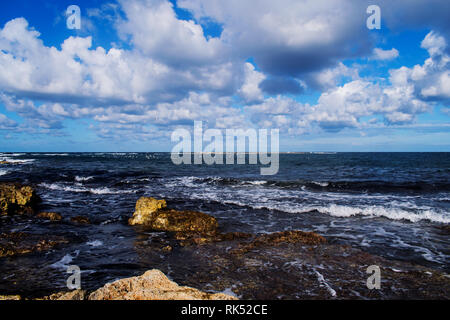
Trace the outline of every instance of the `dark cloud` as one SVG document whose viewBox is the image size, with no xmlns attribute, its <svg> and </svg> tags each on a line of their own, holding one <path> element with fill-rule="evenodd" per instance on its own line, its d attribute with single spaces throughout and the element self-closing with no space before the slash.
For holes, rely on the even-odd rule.
<svg viewBox="0 0 450 320">
<path fill-rule="evenodd" d="M 271 78 L 263 80 L 259 85 L 260 89 L 266 93 L 271 95 L 286 94 L 301 94 L 305 89 L 299 84 L 299 82 L 291 78 L 283 78 L 277 77 L 275 78 Z"/>
</svg>

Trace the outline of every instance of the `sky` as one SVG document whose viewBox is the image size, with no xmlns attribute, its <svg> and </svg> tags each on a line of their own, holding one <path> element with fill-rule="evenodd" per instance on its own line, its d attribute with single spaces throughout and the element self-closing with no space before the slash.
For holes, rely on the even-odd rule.
<svg viewBox="0 0 450 320">
<path fill-rule="evenodd" d="M 280 151 L 450 151 L 450 0 L 333 0 L 257 0 L 115 0 L 111 1 L 83 0 L 16 0 L 0 2 L 0 152 L 30 151 L 77 152 L 170 151 L 175 144 L 171 140 L 171 133 L 178 128 L 193 129 L 194 121 L 203 121 L 205 128 L 280 129 Z M 66 9 L 76 4 L 81 10 L 81 29 L 68 29 Z M 369 5 L 379 5 L 381 20 L 380 29 L 369 29 L 366 24 L 372 13 L 366 11 Z"/>
</svg>

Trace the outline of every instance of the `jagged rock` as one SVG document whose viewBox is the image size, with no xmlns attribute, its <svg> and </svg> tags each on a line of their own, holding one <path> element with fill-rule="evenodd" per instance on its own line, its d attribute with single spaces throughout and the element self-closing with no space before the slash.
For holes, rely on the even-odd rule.
<svg viewBox="0 0 450 320">
<path fill-rule="evenodd" d="M 32 214 L 39 199 L 35 192 L 33 188 L 29 186 L 24 186 L 19 184 L 7 183 L 0 183 L 0 215 L 23 214 Z"/>
<path fill-rule="evenodd" d="M 146 272 L 141 276 L 123 279 L 110 283 L 90 294 L 89 300 L 236 300 L 236 298 L 225 294 L 219 293 L 213 294 L 203 292 L 193 288 L 181 286 L 170 280 L 159 270 L 154 269 Z"/>
<path fill-rule="evenodd" d="M 151 224 L 151 227 L 156 230 L 177 232 L 182 231 L 198 232 L 202 233 L 215 232 L 218 227 L 217 220 L 213 217 L 202 212 L 190 211 L 164 210 L 159 210 L 155 218 Z"/>
<path fill-rule="evenodd" d="M 215 233 L 218 226 L 217 220 L 213 217 L 204 213 L 193 211 L 179 211 L 171 209 L 165 209 L 166 205 L 166 201 L 152 198 L 142 197 L 137 201 L 136 208 L 132 218 L 129 219 L 129 225 L 143 225 L 155 230 L 165 231 L 182 232 Z"/>
<path fill-rule="evenodd" d="M 129 219 L 129 225 L 142 225 L 151 224 L 155 217 L 155 213 L 159 210 L 166 207 L 166 200 L 159 200 L 149 197 L 141 197 L 136 203 L 135 211 L 132 218 Z"/>
<path fill-rule="evenodd" d="M 313 232 L 295 231 L 285 231 L 283 232 L 279 232 L 268 234 L 259 235 L 254 239 L 251 242 L 240 245 L 239 248 L 233 250 L 232 252 L 241 254 L 249 251 L 256 248 L 264 246 L 275 246 L 280 244 L 293 243 L 299 243 L 307 245 L 318 245 L 326 243 L 326 239 L 322 236 Z"/>
<path fill-rule="evenodd" d="M 91 223 L 89 219 L 89 218 L 82 216 L 75 216 L 77 217 L 73 217 L 70 219 L 71 221 L 72 222 L 80 224 L 89 224 Z"/>
<path fill-rule="evenodd" d="M 81 290 L 76 290 L 68 292 L 59 292 L 43 298 L 38 300 L 85 300 L 87 297 L 87 292 L 84 290 L 79 289 Z"/>
<path fill-rule="evenodd" d="M 40 212 L 36 217 L 44 219 L 47 219 L 53 221 L 58 221 L 62 220 L 62 216 L 58 213 L 50 212 Z"/>
<path fill-rule="evenodd" d="M 0 257 L 9 256 L 14 256 L 18 255 L 25 254 L 37 251 L 39 252 L 48 250 L 60 244 L 64 244 L 70 242 L 64 238 L 59 236 L 43 235 L 36 235 L 20 232 L 14 232 L 10 233 L 0 233 Z"/>
<path fill-rule="evenodd" d="M 11 300 L 21 300 L 21 296 L 19 295 L 0 295 L 0 301 Z"/>
</svg>

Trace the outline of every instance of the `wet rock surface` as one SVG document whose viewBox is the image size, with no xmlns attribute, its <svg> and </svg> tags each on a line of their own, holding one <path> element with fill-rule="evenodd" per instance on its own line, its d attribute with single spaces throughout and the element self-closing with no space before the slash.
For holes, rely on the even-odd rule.
<svg viewBox="0 0 450 320">
<path fill-rule="evenodd" d="M 107 284 L 89 295 L 89 300 L 235 300 L 235 297 L 221 293 L 215 294 L 206 293 L 190 287 L 181 286 L 170 280 L 160 271 L 155 269 L 146 272 L 141 276 L 123 279 Z"/>
<path fill-rule="evenodd" d="M 390 260 L 373 255 L 352 247 L 333 243 L 317 233 L 294 230 L 264 234 L 233 232 L 223 233 L 213 217 L 197 211 L 179 211 L 166 208 L 166 201 L 149 198 L 141 198 L 136 205 L 136 212 L 128 223 L 137 226 L 126 231 L 135 234 L 135 239 L 127 250 L 137 257 L 131 261 L 118 261 L 116 265 L 97 265 L 100 270 L 127 270 L 126 274 L 117 275 L 112 279 L 122 279 L 100 286 L 112 280 L 104 281 L 103 273 L 91 270 L 96 277 L 85 288 L 87 273 L 82 276 L 82 290 L 63 292 L 67 276 L 65 268 L 55 269 L 59 262 L 66 264 L 65 255 L 60 253 L 43 271 L 32 271 L 45 278 L 49 269 L 53 270 L 52 278 L 37 291 L 35 287 L 20 289 L 22 284 L 28 283 L 29 270 L 14 270 L 14 285 L 8 286 L 11 290 L 2 294 L 13 294 L 4 298 L 15 298 L 14 294 L 19 294 L 23 297 L 50 300 L 121 299 L 230 299 L 234 296 L 244 299 L 450 299 L 450 277 L 443 272 L 404 262 Z M 73 241 L 69 235 L 80 229 L 72 224 L 39 222 L 37 218 L 28 218 L 31 224 L 38 223 L 50 227 L 62 226 L 68 230 L 63 236 L 38 235 L 25 232 L 0 232 L 0 257 L 13 265 L 19 255 L 36 252 L 42 261 L 46 259 L 42 253 L 51 249 L 57 249 L 60 244 L 72 243 L 71 258 L 76 257 L 81 241 Z M 381 268 L 381 289 L 368 289 L 366 282 L 369 276 L 366 269 L 373 264 Z M 83 223 L 85 217 L 75 217 L 71 222 Z M 100 231 L 108 225 L 90 225 Z M 59 287 L 50 287 L 56 278 L 60 282 Z M 12 283 L 10 279 L 2 278 L 3 283 Z M 160 269 L 146 272 L 150 267 Z M 45 214 L 46 218 L 51 218 L 53 214 Z M 99 251 L 97 255 L 108 254 Z M 165 274 L 175 281 L 170 281 Z"/>
<path fill-rule="evenodd" d="M 136 209 L 133 215 L 133 217 L 129 219 L 129 225 L 143 225 L 154 230 L 178 232 L 214 233 L 218 227 L 217 220 L 211 216 L 201 212 L 186 210 L 188 211 L 179 211 L 171 209 L 166 209 L 166 200 L 157 200 L 153 198 L 143 197 L 136 202 Z"/>
<path fill-rule="evenodd" d="M 255 242 L 227 241 L 211 243 L 199 246 L 190 246 L 174 249 L 175 254 L 180 254 L 189 265 L 189 271 L 178 275 L 185 285 L 196 285 L 198 289 L 230 292 L 243 299 L 449 299 L 450 280 L 448 275 L 419 266 L 384 259 L 348 246 L 327 244 L 319 238 L 320 245 L 295 240 L 284 242 L 259 241 Z M 368 289 L 366 282 L 369 275 L 366 271 L 370 265 L 378 265 L 381 270 L 381 289 Z M 264 235 L 261 237 L 281 239 L 280 235 Z"/>
<path fill-rule="evenodd" d="M 36 194 L 34 189 L 30 186 L 26 186 L 18 184 L 10 183 L 0 183 L 0 215 L 27 214 L 33 214 L 36 206 L 40 199 Z"/>
<path fill-rule="evenodd" d="M 60 221 L 62 220 L 62 216 L 58 213 L 52 212 L 41 212 L 35 216 L 38 218 L 45 219 L 52 221 Z"/>
<path fill-rule="evenodd" d="M 70 221 L 77 224 L 82 224 L 86 225 L 91 224 L 91 222 L 89 218 L 82 216 L 71 217 Z"/>
<path fill-rule="evenodd" d="M 59 245 L 69 243 L 69 240 L 65 238 L 60 236 L 48 235 L 41 235 L 31 234 L 23 232 L 13 232 L 9 233 L 0 233 L 0 257 L 13 256 L 25 254 L 35 252 L 39 252 L 46 251 L 55 247 Z"/>
</svg>

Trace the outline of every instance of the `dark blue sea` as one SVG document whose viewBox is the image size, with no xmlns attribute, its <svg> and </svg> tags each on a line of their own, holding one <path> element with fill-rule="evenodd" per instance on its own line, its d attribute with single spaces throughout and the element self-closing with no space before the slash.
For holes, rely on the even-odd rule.
<svg viewBox="0 0 450 320">
<path fill-rule="evenodd" d="M 330 243 L 347 244 L 389 259 L 406 261 L 450 272 L 450 237 L 441 229 L 450 223 L 450 153 L 324 153 L 280 154 L 280 166 L 278 174 L 273 176 L 261 176 L 259 165 L 173 165 L 168 153 L 0 153 L 0 159 L 13 163 L 0 166 L 0 181 L 11 181 L 34 185 L 42 200 L 39 210 L 57 212 L 67 219 L 80 215 L 88 217 L 93 223 L 74 230 L 69 224 L 40 221 L 25 217 L 15 217 L 13 222 L 0 224 L 0 232 L 11 231 L 58 234 L 71 233 L 81 240 L 38 256 L 26 256 L 0 261 L 0 291 L 11 290 L 12 283 L 27 280 L 30 288 L 64 287 L 67 266 L 74 264 L 81 266 L 85 283 L 92 288 L 118 278 L 135 275 L 152 268 L 159 268 L 176 279 L 183 277 L 182 272 L 189 273 L 189 263 L 175 257 L 168 260 L 157 255 L 142 257 L 135 250 L 135 244 L 143 234 L 126 224 L 133 213 L 136 200 L 143 195 L 166 199 L 170 208 L 191 209 L 211 214 L 217 218 L 222 232 L 238 231 L 256 233 L 267 233 L 286 230 L 314 231 L 325 236 Z M 161 233 L 147 232 L 147 236 L 156 236 Z"/>
</svg>

